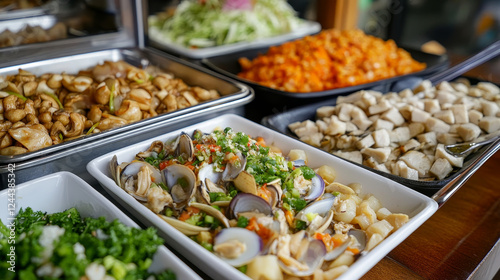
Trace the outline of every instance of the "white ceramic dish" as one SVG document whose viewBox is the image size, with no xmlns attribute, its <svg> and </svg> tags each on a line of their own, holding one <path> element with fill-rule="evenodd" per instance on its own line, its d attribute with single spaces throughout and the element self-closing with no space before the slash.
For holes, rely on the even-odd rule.
<svg viewBox="0 0 500 280">
<path fill-rule="evenodd" d="M 138 227 L 138 225 L 107 199 L 84 181 L 72 173 L 66 172 L 59 172 L 54 174 L 42 177 L 19 185 L 15 187 L 15 199 L 16 213 L 21 208 L 31 207 L 34 211 L 45 211 L 49 213 L 61 212 L 70 208 L 75 207 L 83 217 L 96 217 L 104 216 L 109 221 L 117 219 L 128 226 L 134 227 Z M 152 272 L 159 272 L 168 268 L 175 272 L 177 279 L 201 279 L 197 274 L 164 246 L 160 246 L 157 251 L 153 259 L 153 263 L 149 270 Z M 0 194 L 0 205 L 1 209 L 8 209 L 9 189 L 4 189 Z M 0 219 L 6 224 L 11 217 L 8 211 L 0 211 Z"/>
<path fill-rule="evenodd" d="M 294 148 L 306 151 L 309 161 L 308 166 L 315 168 L 325 164 L 332 166 L 336 169 L 338 176 L 338 181 L 346 184 L 357 182 L 363 184 L 363 193 L 371 193 L 381 200 L 383 206 L 394 212 L 400 212 L 410 215 L 410 221 L 390 236 L 369 253 L 359 258 L 339 279 L 357 279 L 363 275 L 394 248 L 406 238 L 434 213 L 438 207 L 437 203 L 428 197 L 395 182 L 353 164 L 347 162 L 301 142 L 236 115 L 227 114 L 177 131 L 112 152 L 92 160 L 87 166 L 89 173 L 97 179 L 109 193 L 141 220 L 146 224 L 157 227 L 169 244 L 199 268 L 215 279 L 250 279 L 172 227 L 157 216 L 116 185 L 110 176 L 108 168 L 111 158 L 116 155 L 119 163 L 125 161 L 131 161 L 138 152 L 147 149 L 153 140 L 160 140 L 165 141 L 177 137 L 181 131 L 192 133 L 196 128 L 209 133 L 215 128 L 231 127 L 236 131 L 242 131 L 253 137 L 262 136 L 268 145 L 272 144 L 282 149 L 283 153 L 287 154 L 290 149 Z"/>
<path fill-rule="evenodd" d="M 168 40 L 160 31 L 152 29 L 149 30 L 149 39 L 152 45 L 155 47 L 187 57 L 187 58 L 198 59 L 221 55 L 227 54 L 245 49 L 265 47 L 282 43 L 291 40 L 299 38 L 319 32 L 321 30 L 321 26 L 318 22 L 308 21 L 304 21 L 302 25 L 297 29 L 291 32 L 269 38 L 261 39 L 249 42 L 240 42 L 232 44 L 218 46 L 205 48 L 197 48 L 199 49 L 190 48 L 171 42 L 170 44 Z"/>
</svg>

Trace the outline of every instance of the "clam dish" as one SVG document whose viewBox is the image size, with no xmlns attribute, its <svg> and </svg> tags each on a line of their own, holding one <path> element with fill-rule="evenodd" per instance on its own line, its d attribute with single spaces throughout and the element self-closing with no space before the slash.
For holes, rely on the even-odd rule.
<svg viewBox="0 0 500 280">
<path fill-rule="evenodd" d="M 299 149 L 292 149 L 285 156 L 278 147 L 267 145 L 262 137 L 254 137 L 228 127 L 215 129 L 210 134 L 197 129 L 191 134 L 181 133 L 173 139 L 152 142 L 149 148 L 136 154 L 132 162 L 119 162 L 115 155 L 109 162 L 109 172 L 118 186 L 157 215 L 164 221 L 252 279 L 334 279 L 343 274 L 361 256 L 367 254 L 382 241 L 410 220 L 407 214 L 390 212 L 374 195 L 362 193 L 362 184 L 356 183 L 345 185 L 337 181 L 335 168 L 325 165 L 309 168 L 306 152 Z"/>
</svg>

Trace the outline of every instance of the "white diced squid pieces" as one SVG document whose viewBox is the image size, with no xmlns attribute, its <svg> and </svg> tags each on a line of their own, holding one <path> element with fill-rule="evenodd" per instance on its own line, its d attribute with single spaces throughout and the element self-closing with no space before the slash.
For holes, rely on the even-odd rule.
<svg viewBox="0 0 500 280">
<path fill-rule="evenodd" d="M 489 116 L 485 116 L 487 117 L 483 117 L 479 122 L 479 127 L 488 133 L 491 133 L 500 129 L 500 118 Z"/>
<path fill-rule="evenodd" d="M 334 114 L 336 106 L 322 106 L 316 110 L 316 118 L 319 119 L 327 118 Z"/>
<path fill-rule="evenodd" d="M 398 110 L 396 108 L 392 107 L 392 108 L 382 114 L 381 117 L 386 120 L 393 122 L 396 126 L 400 126 L 405 123 L 405 120 Z"/>
<path fill-rule="evenodd" d="M 425 123 L 431 116 L 431 114 L 425 111 L 420 109 L 414 108 L 411 113 L 411 122 L 421 123 Z"/>
<path fill-rule="evenodd" d="M 370 157 L 372 157 L 379 163 L 384 163 L 388 158 L 391 153 L 391 148 L 387 147 L 382 147 L 380 148 L 366 148 L 362 150 L 361 149 L 361 153 Z"/>
<path fill-rule="evenodd" d="M 439 158 L 434 161 L 434 162 L 429 171 L 430 173 L 440 180 L 445 178 L 453 169 L 453 168 L 449 161 L 443 158 Z"/>
<path fill-rule="evenodd" d="M 450 129 L 450 125 L 441 120 L 438 119 L 433 117 L 429 117 L 425 123 L 426 129 L 428 131 L 433 131 L 437 133 L 447 133 Z"/>
<path fill-rule="evenodd" d="M 492 83 L 482 82 L 472 86 L 467 79 L 459 79 L 453 82 L 443 82 L 434 87 L 430 81 L 426 80 L 413 90 L 405 89 L 398 93 L 390 92 L 385 94 L 371 90 L 364 90 L 345 96 L 337 97 L 337 106 L 324 106 L 317 109 L 316 113 L 317 121 L 313 122 L 309 120 L 290 124 L 289 128 L 297 134 L 303 141 L 348 160 L 385 172 L 406 178 L 417 180 L 442 179 L 447 177 L 454 168 L 462 167 L 464 159 L 451 156 L 444 151 L 444 144 L 451 144 L 472 141 L 487 134 L 500 130 L 500 88 Z M 361 224 L 364 216 L 359 216 Z"/>
<path fill-rule="evenodd" d="M 419 175 L 419 177 L 422 177 L 426 175 L 432 164 L 430 160 L 424 153 L 416 151 L 409 151 L 399 158 L 403 161 L 411 168 L 412 168 L 418 171 Z"/>
<path fill-rule="evenodd" d="M 466 106 L 463 104 L 455 104 L 451 106 L 451 111 L 453 112 L 454 118 L 454 123 L 461 124 L 469 123 L 468 115 Z"/>
<path fill-rule="evenodd" d="M 380 129 L 373 132 L 372 131 L 372 136 L 374 140 L 374 147 L 378 148 L 381 147 L 388 147 L 391 142 L 391 139 L 388 131 L 384 129 Z"/>
<path fill-rule="evenodd" d="M 472 123 L 461 124 L 457 129 L 457 132 L 464 142 L 468 142 L 473 140 L 480 136 L 481 130 L 478 126 Z"/>
</svg>

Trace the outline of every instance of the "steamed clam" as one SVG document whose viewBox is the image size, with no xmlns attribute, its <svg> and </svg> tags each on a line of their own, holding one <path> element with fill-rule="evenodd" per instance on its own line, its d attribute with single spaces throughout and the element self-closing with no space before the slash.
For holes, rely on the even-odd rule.
<svg viewBox="0 0 500 280">
<path fill-rule="evenodd" d="M 279 152 L 272 152 L 261 139 L 253 139 L 246 135 L 228 128 L 207 134 L 198 130 L 191 134 L 182 132 L 177 138 L 164 142 L 156 141 L 145 151 L 138 153 L 132 162 L 119 163 L 115 156 L 110 163 L 110 172 L 118 185 L 158 215 L 161 219 L 225 261 L 235 267 L 247 266 L 251 269 L 258 269 L 263 257 L 272 256 L 268 270 L 299 278 L 306 278 L 334 267 L 340 263 L 350 265 L 361 254 L 370 250 L 408 219 L 398 219 L 387 209 L 381 209 L 381 203 L 372 196 L 360 196 L 360 186 L 351 184 L 344 185 L 334 181 L 330 176 L 324 176 L 324 168 L 313 169 L 305 165 L 306 161 L 300 158 L 289 161 Z M 252 270 L 247 275 L 260 275 Z"/>
</svg>

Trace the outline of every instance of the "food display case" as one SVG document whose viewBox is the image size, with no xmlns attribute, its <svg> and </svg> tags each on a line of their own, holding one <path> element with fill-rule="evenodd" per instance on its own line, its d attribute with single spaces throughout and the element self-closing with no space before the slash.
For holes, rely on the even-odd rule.
<svg viewBox="0 0 500 280">
<path fill-rule="evenodd" d="M 40 15 L 34 15 L 27 20 L 23 18 L 8 20 L 3 26 L 16 27 L 19 22 L 26 24 L 42 24 L 49 19 L 49 25 L 58 23 L 75 26 L 67 28 L 68 32 L 79 26 L 78 37 L 68 34 L 67 38 L 44 42 L 37 42 L 15 46 L 10 46 L 0 49 L 2 58 L 1 75 L 5 77 L 17 75 L 21 69 L 33 77 L 39 77 L 45 74 L 58 75 L 73 75 L 94 69 L 106 62 L 119 63 L 123 62 L 135 69 L 156 69 L 166 73 L 188 85 L 187 87 L 211 90 L 217 92 L 217 97 L 194 101 L 190 104 L 172 110 L 168 109 L 143 118 L 96 133 L 82 132 L 76 139 L 20 153 L 5 153 L 0 156 L 2 180 L 6 186 L 6 175 L 9 165 L 15 164 L 19 182 L 38 177 L 56 171 L 55 166 L 69 166 L 65 162 L 60 165 L 53 161 L 57 159 L 72 162 L 91 159 L 82 155 L 93 153 L 90 148 L 107 147 L 123 143 L 134 135 L 140 137 L 146 134 L 162 133 L 164 129 L 173 129 L 176 124 L 194 121 L 198 118 L 214 116 L 222 111 L 241 110 L 243 105 L 248 103 L 253 99 L 254 93 L 248 86 L 179 58 L 151 48 L 144 47 L 144 34 L 137 24 L 141 22 L 141 2 L 133 1 L 121 1 L 107 11 L 105 7 L 91 5 L 93 1 L 82 3 L 75 1 L 76 6 L 69 10 L 56 9 L 60 13 L 54 14 L 48 10 Z M 67 13 L 102 14 L 110 18 L 111 26 L 96 34 L 92 33 L 93 26 L 75 19 L 76 23 L 58 20 L 67 17 Z M 85 92 L 81 92 L 86 104 L 81 108 L 85 111 L 98 103 Z M 152 74 L 147 82 L 137 78 L 135 83 L 142 89 L 153 82 Z M 67 105 L 64 101 L 59 101 L 59 109 Z M 98 82 L 87 89 L 92 91 Z M 73 166 L 66 171 L 76 171 Z M 37 92 L 41 83 L 37 80 Z M 4 87 L 4 94 L 10 91 Z M 43 95 L 52 89 L 45 89 Z M 17 24 L 6 24 L 12 21 Z M 77 158 L 71 160 L 71 155 Z M 3 83 L 12 83 L 10 80 Z"/>
<path fill-rule="evenodd" d="M 280 91 L 239 77 L 240 67 L 237 60 L 243 57 L 252 59 L 265 52 L 271 47 L 321 32 L 318 22 L 308 20 L 296 31 L 265 39 L 213 48 L 188 48 L 166 42 L 158 32 L 151 33 L 148 19 L 159 11 L 148 9 L 149 0 L 94 1 L 90 0 L 40 0 L 41 5 L 16 10 L 14 6 L 0 7 L 0 31 L 0 76 L 13 76 L 8 80 L 0 80 L 0 98 L 9 95 L 6 82 L 16 83 L 27 76 L 48 77 L 48 73 L 61 75 L 86 76 L 94 75 L 94 66 L 122 62 L 151 74 L 144 79 L 136 78 L 126 86 L 133 88 L 147 88 L 143 83 L 154 85 L 152 67 L 183 81 L 186 85 L 219 92 L 219 97 L 174 110 L 160 112 L 113 128 L 93 131 L 100 122 L 95 122 L 77 137 L 67 136 L 60 130 L 49 136 L 56 144 L 15 154 L 0 154 L 0 191 L 20 184 L 21 206 L 38 191 L 32 186 L 41 182 L 41 186 L 55 191 L 76 180 L 81 184 L 81 179 L 108 199 L 142 227 L 155 227 L 166 241 L 163 253 L 168 261 L 178 262 L 181 270 L 184 261 L 191 269 L 179 274 L 181 279 L 200 276 L 204 279 L 250 279 L 235 269 L 168 224 L 118 186 L 109 170 L 113 155 L 118 155 L 120 161 L 132 160 L 135 154 L 148 148 L 153 140 L 170 142 L 181 133 L 195 134 L 197 128 L 208 131 L 227 126 L 271 142 L 273 146 L 286 151 L 298 147 L 312 157 L 310 163 L 316 168 L 325 163 L 332 163 L 339 171 L 338 179 L 347 185 L 359 181 L 391 210 L 409 213 L 410 222 L 392 235 L 373 251 L 360 256 L 340 279 L 384 279 L 388 275 L 404 279 L 490 277 L 498 268 L 499 237 L 498 228 L 498 181 L 489 174 L 497 168 L 499 141 L 484 147 L 467 158 L 462 167 L 443 180 L 431 181 L 414 181 L 397 177 L 347 161 L 297 140 L 287 126 L 295 121 L 314 120 L 317 107 L 335 105 L 338 99 L 360 90 L 389 93 L 398 82 L 410 78 L 427 79 L 456 63 L 449 55 L 434 55 L 415 49 L 406 49 L 417 61 L 426 63 L 428 68 L 416 73 L 344 88 L 306 93 Z M 91 86 L 97 88 L 103 84 L 111 90 L 106 77 Z M 110 109 L 115 102 L 112 98 L 98 106 Z M 491 72 L 487 72 L 477 81 L 490 80 Z M 20 140 L 12 145 L 13 150 L 24 147 Z M 455 267 L 455 263 L 467 264 L 465 269 Z M 8 132 L 0 129 L 0 141 Z M 60 101 L 58 109 L 64 109 L 66 103 Z M 88 116 L 92 104 L 83 109 Z M 0 196 L 7 200 L 7 189 Z M 56 107 L 58 99 L 50 95 Z M 474 229 L 469 233 L 471 222 Z M 64 193 L 56 197 L 63 199 Z M 62 208 L 46 206 L 50 209 Z"/>
</svg>

